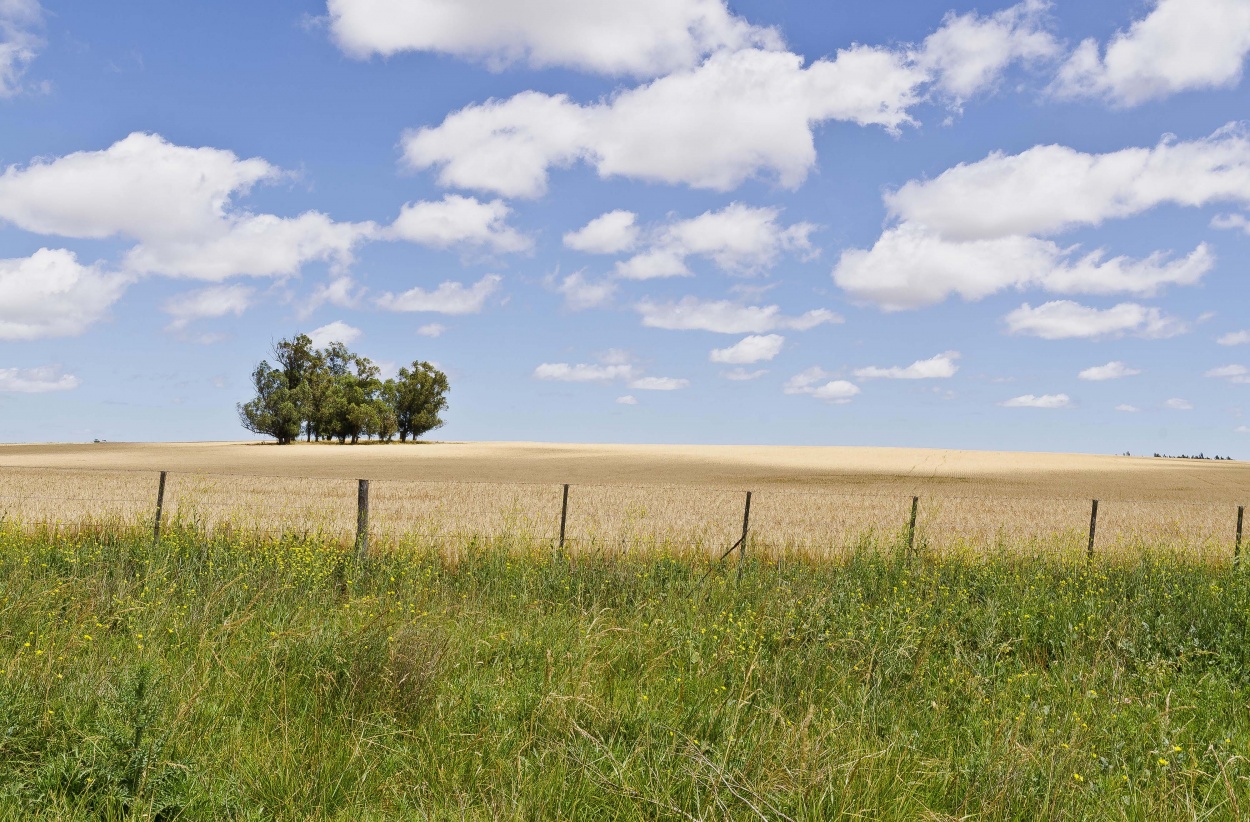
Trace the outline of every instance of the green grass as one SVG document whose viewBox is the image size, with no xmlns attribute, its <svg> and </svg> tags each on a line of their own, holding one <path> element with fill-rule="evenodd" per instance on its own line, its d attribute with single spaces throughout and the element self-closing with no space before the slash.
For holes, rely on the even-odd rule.
<svg viewBox="0 0 1250 822">
<path fill-rule="evenodd" d="M 998 819 L 1235 818 L 1250 807 L 1250 582 L 1235 570 L 1160 558 L 1103 566 L 1030 558 L 904 559 L 869 546 L 840 564 L 747 565 L 739 580 L 734 566 L 663 556 L 564 560 L 537 546 L 461 545 L 455 564 L 434 550 L 404 549 L 359 566 L 338 546 L 313 542 L 207 541 L 177 530 L 154 548 L 137 536 L 28 534 L 0 529 L 0 817 L 7 819 Z"/>
</svg>

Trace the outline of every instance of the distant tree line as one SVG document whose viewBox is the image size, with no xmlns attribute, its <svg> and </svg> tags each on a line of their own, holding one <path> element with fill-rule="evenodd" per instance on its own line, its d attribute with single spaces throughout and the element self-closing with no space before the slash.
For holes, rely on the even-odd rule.
<svg viewBox="0 0 1250 822">
<path fill-rule="evenodd" d="M 303 435 L 308 441 L 335 440 L 354 443 L 374 437 L 389 443 L 397 434 L 401 442 L 416 438 L 443 425 L 440 413 L 446 409 L 449 387 L 446 375 L 428 362 L 416 361 L 400 370 L 394 379 L 381 380 L 378 367 L 369 359 L 349 351 L 344 344 L 337 342 L 316 350 L 309 336 L 301 334 L 289 340 L 283 339 L 273 347 L 274 365 L 263 359 L 251 373 L 256 397 L 237 406 L 240 421 L 247 430 L 274 438 L 281 444 L 291 443 Z"/>
</svg>

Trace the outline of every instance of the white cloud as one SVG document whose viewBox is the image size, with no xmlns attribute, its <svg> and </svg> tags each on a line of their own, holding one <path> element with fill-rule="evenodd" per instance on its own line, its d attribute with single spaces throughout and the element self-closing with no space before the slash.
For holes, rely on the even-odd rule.
<svg viewBox="0 0 1250 822">
<path fill-rule="evenodd" d="M 673 330 L 702 330 L 728 334 L 761 333 L 779 329 L 807 330 L 822 324 L 842 322 L 842 318 L 827 309 L 815 309 L 797 317 L 783 316 L 779 306 L 743 306 L 727 301 L 702 301 L 691 295 L 676 302 L 660 303 L 644 300 L 635 307 L 641 313 L 643 326 Z"/>
<path fill-rule="evenodd" d="M 936 89 L 958 103 L 994 86 L 1008 66 L 1015 62 L 1034 62 L 1052 59 L 1060 53 L 1060 45 L 1046 29 L 1044 17 L 1049 5 L 1041 0 L 1026 0 L 986 18 L 971 12 L 960 16 L 949 12 L 941 28 L 927 37 L 915 58 L 917 63 L 934 76 Z"/>
<path fill-rule="evenodd" d="M 565 303 L 568 308 L 575 311 L 604 306 L 610 303 L 617 290 L 616 284 L 606 279 L 595 282 L 585 278 L 581 270 L 566 276 L 554 289 L 565 297 Z"/>
<path fill-rule="evenodd" d="M 739 365 L 771 360 L 777 356 L 784 346 L 785 337 L 775 334 L 767 335 L 749 335 L 730 347 L 719 349 L 713 349 L 710 353 L 709 358 L 711 362 Z"/>
<path fill-rule="evenodd" d="M 689 380 L 682 378 L 656 377 L 641 377 L 630 382 L 629 386 L 634 389 L 641 390 L 653 390 L 666 391 L 682 389 L 689 385 Z"/>
<path fill-rule="evenodd" d="M 1049 302 L 1034 308 L 1027 303 L 1005 316 L 1009 333 L 1041 337 L 1045 339 L 1094 338 L 1132 333 L 1147 338 L 1165 338 L 1184 333 L 1188 329 L 1183 322 L 1165 315 L 1157 308 L 1150 308 L 1131 303 L 1122 303 L 1108 309 L 1098 309 L 1066 300 Z"/>
<path fill-rule="evenodd" d="M 1135 406 L 1128 404 L 1120 404 L 1115 407 L 1116 411 L 1128 413 L 1137 413 L 1140 409 Z"/>
<path fill-rule="evenodd" d="M 23 77 L 27 67 L 37 55 L 44 42 L 36 32 L 43 20 L 42 10 L 37 0 L 0 0 L 0 98 L 12 97 L 21 91 Z"/>
<path fill-rule="evenodd" d="M 446 330 L 446 326 L 438 323 L 430 323 L 418 327 L 416 331 L 418 335 L 432 338 L 436 338 L 442 335 Z"/>
<path fill-rule="evenodd" d="M 1250 235 L 1250 220 L 1243 214 L 1237 213 L 1216 215 L 1211 221 L 1211 227 L 1224 230 L 1239 230 Z"/>
<path fill-rule="evenodd" d="M 631 395 L 625 395 L 617 398 L 615 403 L 626 405 L 638 405 L 638 400 Z"/>
<path fill-rule="evenodd" d="M 74 254 L 67 250 L 42 248 L 28 258 L 0 259 L 0 340 L 27 340 L 78 335 L 106 315 L 108 310 L 120 297 L 131 281 L 127 277 L 102 272 L 97 265 L 81 265 Z"/>
<path fill-rule="evenodd" d="M 507 197 L 537 197 L 546 191 L 548 170 L 586 161 L 603 177 L 619 176 L 726 191 L 753 177 L 769 177 L 785 188 L 798 187 L 816 162 L 812 127 L 829 119 L 880 125 L 893 129 L 912 120 L 906 110 L 919 100 L 917 89 L 926 77 L 899 53 L 857 45 L 839 52 L 835 60 L 818 60 L 805 67 L 803 58 L 794 54 L 750 49 L 716 54 L 694 70 L 677 72 L 594 104 L 582 106 L 564 96 L 525 91 L 506 100 L 470 105 L 446 117 L 440 125 L 407 132 L 402 139 L 406 163 L 416 169 L 437 168 L 441 185 L 496 192 Z"/>
<path fill-rule="evenodd" d="M 1148 297 L 1168 285 L 1192 285 L 1214 267 L 1214 255 L 1204 243 L 1182 259 L 1170 260 L 1160 252 L 1136 261 L 1122 256 L 1104 260 L 1101 249 L 1078 257 L 1076 248 L 1063 248 L 1052 241 L 1017 235 L 988 239 L 953 241 L 918 223 L 905 222 L 884 232 L 871 249 L 849 249 L 843 252 L 832 276 L 837 284 L 857 299 L 869 301 L 888 311 L 905 310 L 938 303 L 954 294 L 972 302 L 1008 288 L 1036 287 L 1062 294 L 1100 294 L 1127 293 Z"/>
<path fill-rule="evenodd" d="M 440 201 L 424 201 L 406 204 L 390 228 L 389 236 L 436 248 L 446 248 L 462 245 L 479 246 L 498 253 L 524 252 L 532 249 L 533 241 L 506 223 L 511 210 L 500 198 L 486 203 L 472 197 L 448 194 Z"/>
<path fill-rule="evenodd" d="M 1072 403 L 1068 395 L 1062 394 L 1036 396 L 1032 394 L 1022 395 L 999 403 L 1001 407 L 1014 408 L 1063 409 L 1072 407 Z"/>
<path fill-rule="evenodd" d="M 283 179 L 283 172 L 260 158 L 241 160 L 231 152 L 212 148 L 190 148 L 171 144 L 159 136 L 135 132 L 102 151 L 77 152 L 59 158 L 35 160 L 24 168 L 10 166 L 0 177 L 0 218 L 31 232 L 83 238 L 127 237 L 141 242 L 124 256 L 128 271 L 220 280 L 236 275 L 283 276 L 294 274 L 307 261 L 328 260 L 340 267 L 351 263 L 353 247 L 377 233 L 374 223 L 338 223 L 315 211 L 291 218 L 249 213 L 232 207 L 232 198 L 247 193 L 255 184 Z"/>
<path fill-rule="evenodd" d="M 324 348 L 335 341 L 348 346 L 364 333 L 359 329 L 351 326 L 342 321 L 335 321 L 311 331 L 308 335 L 315 348 Z"/>
<path fill-rule="evenodd" d="M 1234 433 L 1246 434 L 1250 433 L 1250 426 L 1243 425 L 1239 425 L 1234 429 Z"/>
<path fill-rule="evenodd" d="M 778 50 L 741 48 L 714 52 L 699 65 L 690 64 L 653 81 L 584 106 L 565 96 L 526 91 L 505 100 L 467 106 L 434 126 L 407 132 L 403 139 L 406 163 L 417 169 L 436 168 L 442 185 L 491 191 L 510 197 L 537 197 L 546 190 L 548 170 L 586 161 L 603 177 L 620 176 L 726 191 L 751 178 L 766 177 L 789 189 L 800 185 L 816 162 L 813 128 L 829 120 L 881 126 L 892 132 L 914 121 L 910 110 L 934 90 L 959 100 L 995 84 L 1008 63 L 1044 58 L 1054 47 L 1040 27 L 1040 3 L 1027 2 L 987 19 L 971 15 L 952 17 L 919 48 L 855 45 L 807 64 L 801 55 Z M 524 14 L 542 20 L 527 4 Z"/>
<path fill-rule="evenodd" d="M 1164 407 L 1171 410 L 1192 410 L 1195 406 L 1187 400 L 1180 398 L 1172 398 L 1164 401 Z"/>
<path fill-rule="evenodd" d="M 231 314 L 239 316 L 251 305 L 254 289 L 250 287 L 239 285 L 231 286 L 215 286 L 181 294 L 170 299 L 163 305 L 163 310 L 173 318 L 165 330 L 178 331 L 183 330 L 194 320 L 205 318 L 216 318 Z"/>
<path fill-rule="evenodd" d="M 761 369 L 752 371 L 740 367 L 721 372 L 721 376 L 732 381 L 748 381 L 756 379 L 768 373 L 767 369 Z"/>
<path fill-rule="evenodd" d="M 76 389 L 81 382 L 77 376 L 62 373 L 61 369 L 55 365 L 33 368 L 0 368 L 0 392 L 27 393 L 42 393 Z"/>
<path fill-rule="evenodd" d="M 809 395 L 837 404 L 849 403 L 853 397 L 861 393 L 861 388 L 845 380 L 828 380 L 832 375 L 818 367 L 812 367 L 790 378 L 783 386 L 783 393 Z"/>
<path fill-rule="evenodd" d="M 1076 227 L 1098 225 L 1107 220 L 1131 217 L 1163 204 L 1196 207 L 1218 202 L 1250 203 L 1250 140 L 1244 127 L 1232 123 L 1206 138 L 1180 142 L 1169 136 L 1152 148 L 1128 148 L 1104 154 L 1088 154 L 1060 145 L 1036 146 L 1014 156 L 995 151 L 980 161 L 958 164 L 931 180 L 911 181 L 884 197 L 890 214 L 903 220 L 919 223 L 949 240 L 992 239 L 1024 234 L 1052 234 Z"/>
<path fill-rule="evenodd" d="M 355 247 L 376 235 L 376 227 L 371 223 L 339 223 L 318 212 L 310 211 L 293 218 L 284 218 L 271 215 L 248 216 L 229 223 L 220 234 L 186 240 L 139 244 L 125 255 L 126 268 L 136 273 L 221 281 L 234 276 L 285 277 L 297 274 L 305 263 L 313 261 L 329 261 L 338 271 L 352 262 Z"/>
<path fill-rule="evenodd" d="M 461 283 L 450 281 L 443 282 L 433 291 L 427 291 L 419 287 L 415 287 L 398 295 L 388 292 L 374 299 L 377 306 L 386 310 L 411 312 L 420 311 L 436 312 L 453 315 L 480 313 L 490 295 L 496 292 L 502 279 L 499 275 L 490 274 L 468 287 Z"/>
<path fill-rule="evenodd" d="M 780 209 L 764 207 L 757 208 L 733 203 L 718 211 L 709 211 L 697 217 L 674 222 L 656 232 L 647 251 L 617 265 L 617 275 L 627 279 L 648 279 L 656 277 L 689 275 L 685 260 L 691 255 L 708 258 L 724 271 L 742 274 L 752 273 L 771 267 L 782 253 L 798 253 L 806 256 L 814 252 L 808 236 L 817 226 L 803 221 L 783 228 L 778 222 Z"/>
<path fill-rule="evenodd" d="M 533 376 L 540 380 L 574 382 L 609 382 L 621 379 L 632 379 L 636 373 L 634 366 L 627 364 L 595 364 L 543 363 L 536 367 Z"/>
<path fill-rule="evenodd" d="M 1240 81 L 1246 56 L 1250 51 L 1250 7 L 1242 0 L 1160 0 L 1145 18 L 1135 21 L 1127 32 L 1118 32 L 1101 55 L 1098 43 L 1091 38 L 1082 42 L 1061 69 L 1053 87 L 1059 96 L 1104 98 L 1119 106 L 1132 106 L 1187 90 L 1235 86 Z"/>
<path fill-rule="evenodd" d="M 514 0 L 459 0 L 449 3 L 438 0 L 328 0 L 330 28 L 338 46 L 353 57 L 387 56 L 406 51 L 433 51 L 482 61 L 496 70 L 520 61 L 536 68 L 559 66 L 612 75 L 655 76 L 694 66 L 708 53 L 760 45 L 771 48 L 781 47 L 781 36 L 773 29 L 754 26 L 731 13 L 722 0 L 635 0 L 629 3 L 586 2 L 582 0 L 545 0 L 520 4 Z"/>
<path fill-rule="evenodd" d="M 1078 378 L 1087 381 L 1104 381 L 1139 375 L 1143 372 L 1139 369 L 1131 368 L 1121 361 L 1111 361 L 1104 365 L 1087 368 L 1079 372 Z"/>
<path fill-rule="evenodd" d="M 878 378 L 895 379 L 923 379 L 950 378 L 959 370 L 955 362 L 961 355 L 956 351 L 948 351 L 926 360 L 919 360 L 906 367 L 896 367 L 882 368 L 874 366 L 854 370 L 853 375 L 862 379 Z"/>
<path fill-rule="evenodd" d="M 1250 330 L 1241 330 L 1243 331 L 1230 332 L 1223 335 L 1216 340 L 1217 343 L 1224 346 L 1230 346 L 1246 344 L 1250 344 Z"/>
<path fill-rule="evenodd" d="M 1205 377 L 1222 379 L 1226 379 L 1233 383 L 1246 384 L 1250 384 L 1250 369 L 1238 364 L 1232 364 L 1211 369 L 1204 373 Z"/>
<path fill-rule="evenodd" d="M 580 229 L 564 234 L 563 245 L 571 249 L 592 254 L 614 254 L 629 250 L 637 243 L 639 230 L 636 224 L 636 213 L 624 210 L 615 210 L 596 217 Z"/>
</svg>

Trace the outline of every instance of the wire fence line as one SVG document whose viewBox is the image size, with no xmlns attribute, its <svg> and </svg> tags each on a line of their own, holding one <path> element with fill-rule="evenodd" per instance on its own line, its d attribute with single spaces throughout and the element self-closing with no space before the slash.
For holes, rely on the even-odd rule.
<svg viewBox="0 0 1250 822">
<path fill-rule="evenodd" d="M 157 537 L 162 527 L 191 526 L 207 533 L 224 532 L 277 536 L 315 533 L 355 543 L 360 551 L 372 545 L 523 537 L 572 552 L 626 552 L 661 548 L 700 551 L 714 557 L 734 549 L 739 554 L 779 555 L 794 552 L 830 556 L 870 544 L 901 544 L 911 551 L 1015 552 L 1126 555 L 1166 549 L 1204 560 L 1226 561 L 1240 557 L 1245 505 L 1151 499 L 1000 496 L 788 488 L 754 490 L 683 485 L 552 484 L 422 480 L 349 480 L 327 477 L 22 468 L 0 470 L 0 519 L 14 526 L 147 523 Z"/>
</svg>

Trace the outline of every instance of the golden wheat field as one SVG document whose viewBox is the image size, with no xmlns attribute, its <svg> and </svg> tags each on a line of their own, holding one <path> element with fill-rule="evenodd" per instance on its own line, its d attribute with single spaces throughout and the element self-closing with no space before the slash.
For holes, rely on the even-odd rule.
<svg viewBox="0 0 1250 822">
<path fill-rule="evenodd" d="M 168 471 L 163 520 L 215 531 L 230 529 L 252 533 L 320 533 L 350 540 L 356 528 L 357 479 L 370 479 L 369 529 L 375 544 L 458 544 L 470 538 L 510 537 L 554 543 L 559 535 L 564 483 L 570 484 L 566 532 L 568 550 L 611 553 L 659 548 L 716 553 L 732 545 L 742 532 L 746 491 L 752 491 L 749 548 L 765 554 L 835 555 L 866 543 L 884 544 L 906 531 L 913 496 L 919 496 L 916 542 L 927 550 L 969 552 L 1025 551 L 1081 555 L 1087 544 L 1091 499 L 1100 499 L 1097 551 L 1122 558 L 1147 550 L 1170 550 L 1220 562 L 1231 557 L 1238 505 L 1250 500 L 1250 463 L 1086 455 L 827 447 L 578 445 L 530 443 L 438 443 L 344 446 L 325 444 L 197 443 L 0 445 L 0 516 L 21 526 L 153 523 L 159 471 Z"/>
</svg>

